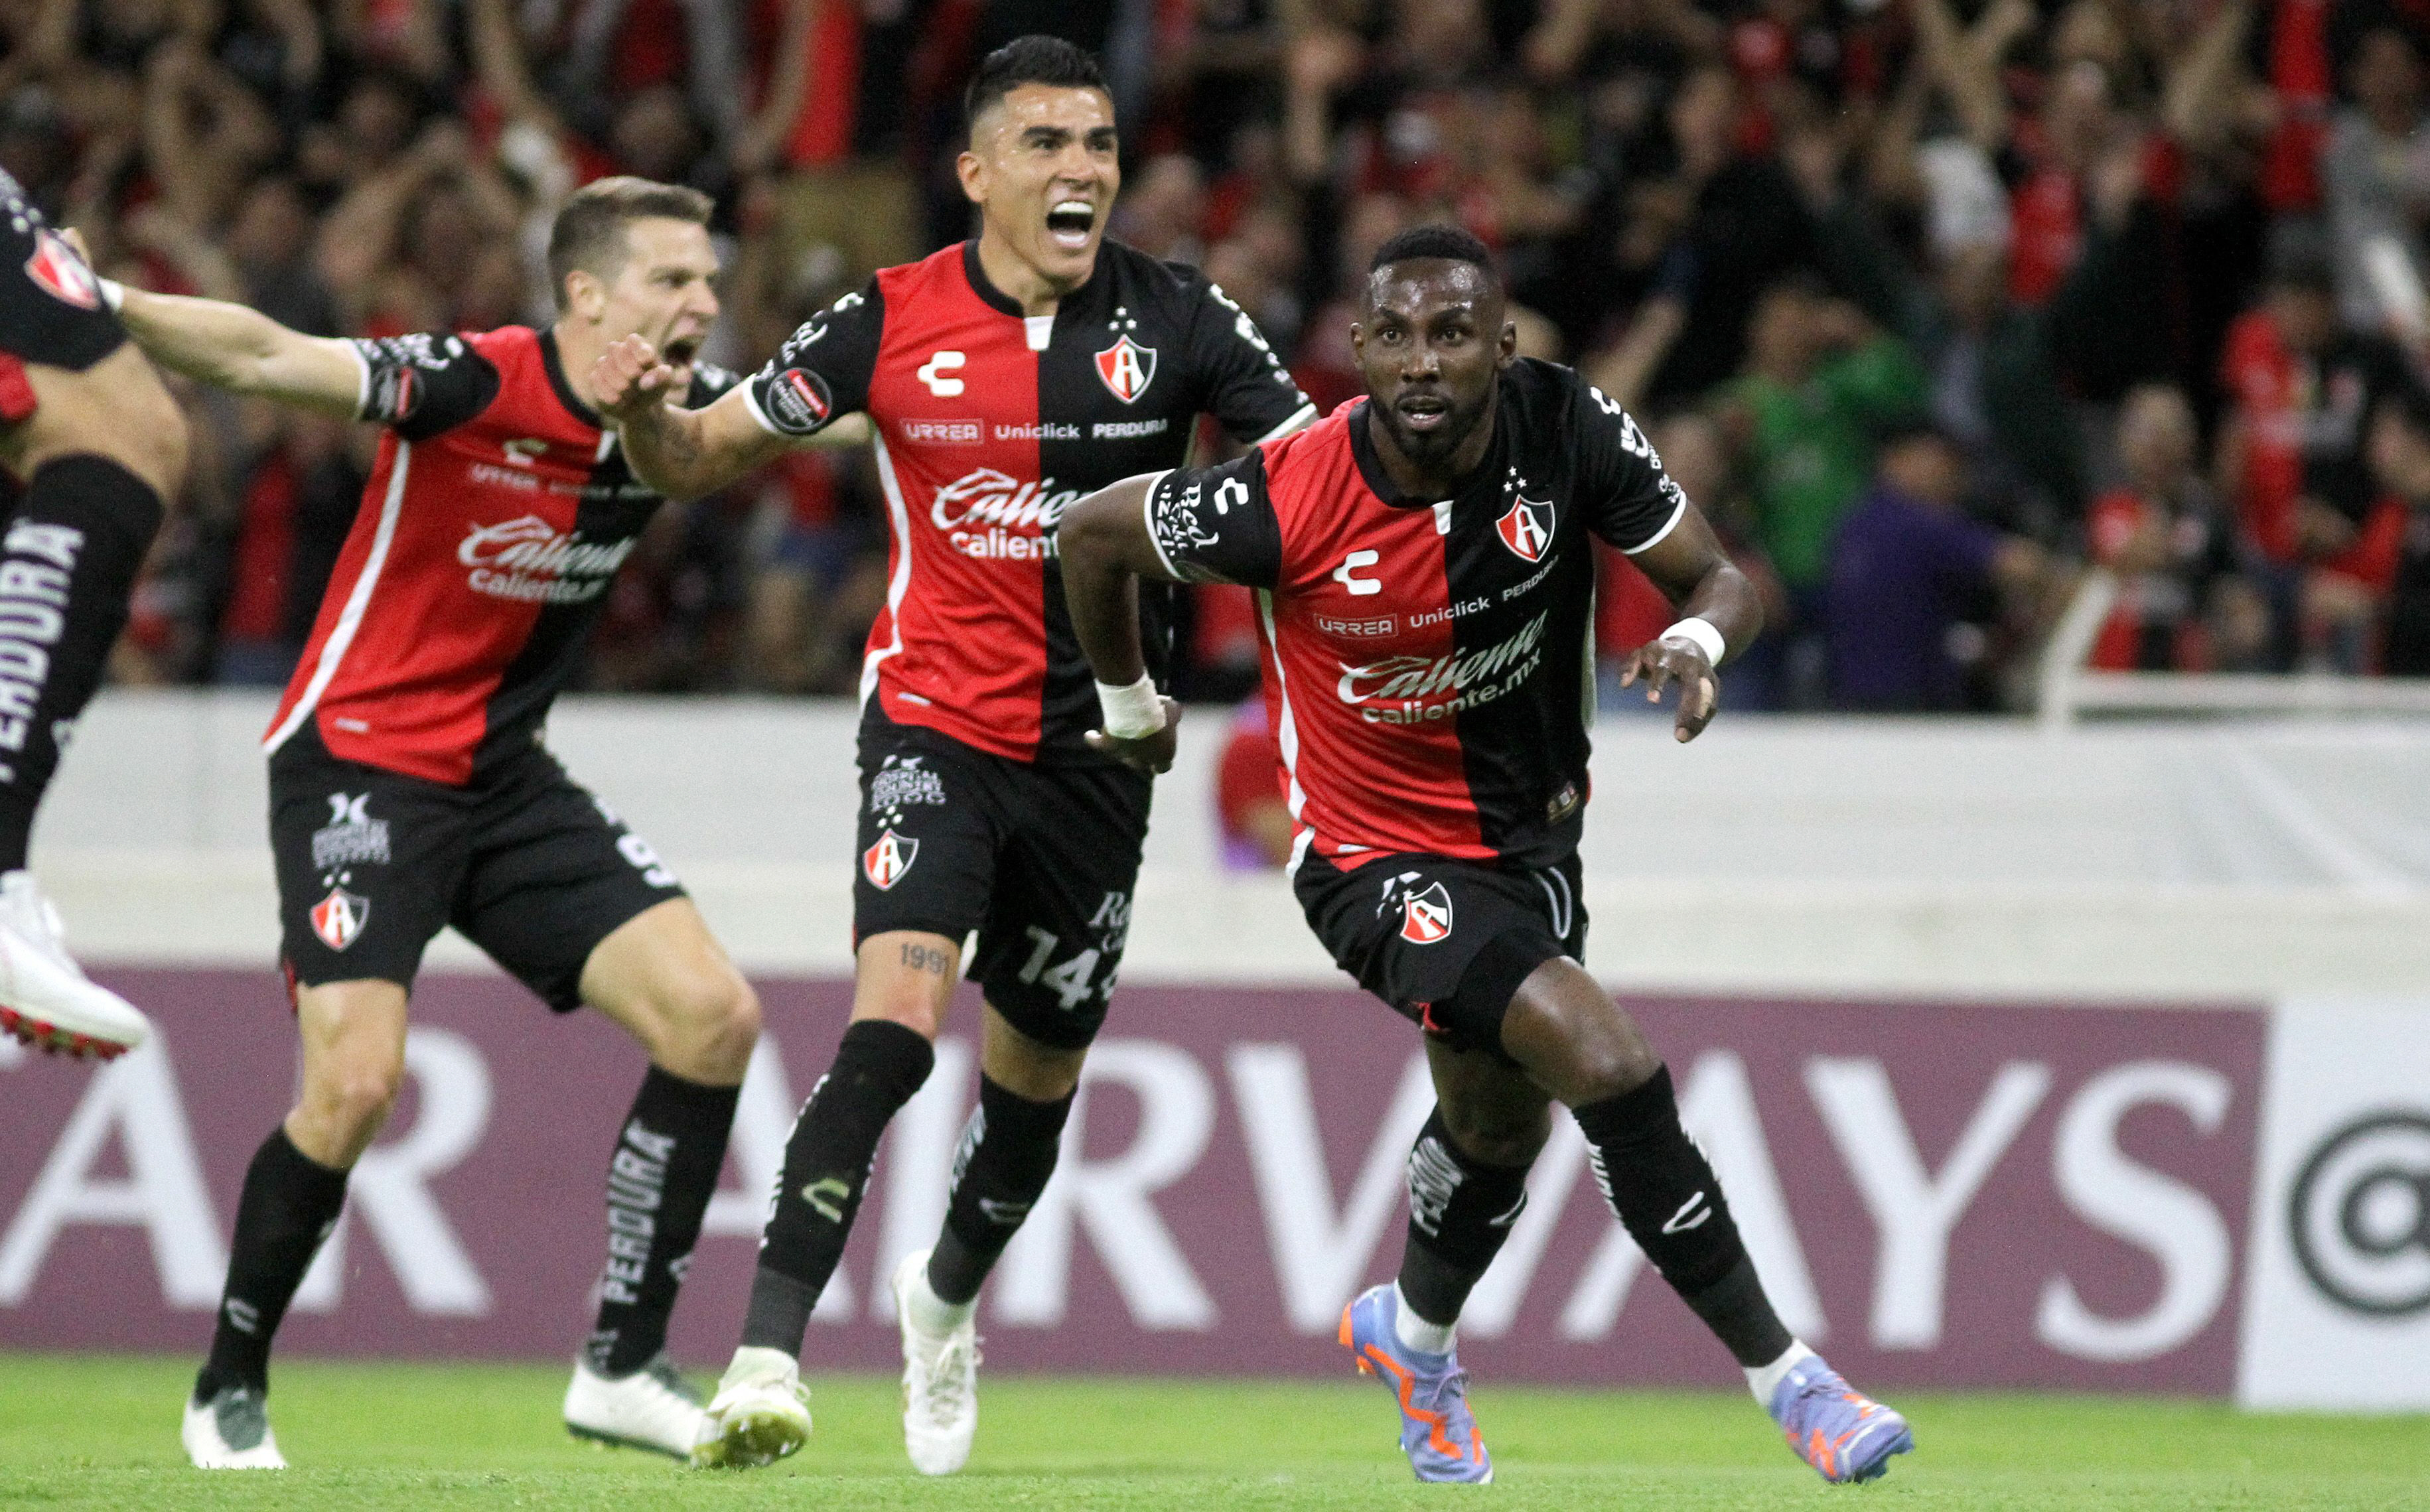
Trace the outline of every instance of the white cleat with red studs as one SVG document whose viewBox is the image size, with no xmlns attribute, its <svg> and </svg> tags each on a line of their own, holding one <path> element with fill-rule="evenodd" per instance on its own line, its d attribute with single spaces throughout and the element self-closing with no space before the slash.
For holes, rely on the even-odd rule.
<svg viewBox="0 0 2430 1512">
<path fill-rule="evenodd" d="M 19 869 L 0 875 L 0 1031 L 47 1052 L 108 1060 L 143 1043 L 151 1026 L 143 1014 L 114 993 L 88 980 L 64 950 L 58 915 L 27 872 Z"/>
</svg>

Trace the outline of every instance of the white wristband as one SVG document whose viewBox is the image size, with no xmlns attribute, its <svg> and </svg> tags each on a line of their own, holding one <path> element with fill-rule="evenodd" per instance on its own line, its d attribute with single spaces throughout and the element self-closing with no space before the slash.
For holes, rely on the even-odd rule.
<svg viewBox="0 0 2430 1512">
<path fill-rule="evenodd" d="M 122 308 L 125 291 L 122 282 L 107 278 L 98 278 L 97 281 L 102 300 L 112 312 L 119 312 Z"/>
<path fill-rule="evenodd" d="M 1143 673 L 1135 683 L 1125 686 L 1096 683 L 1101 705 L 1103 734 L 1121 739 L 1139 739 L 1157 733 L 1164 727 L 1165 719 L 1160 698 L 1151 677 Z"/>
<path fill-rule="evenodd" d="M 1721 631 L 1709 622 L 1700 617 L 1689 617 L 1675 623 L 1664 630 L 1657 639 L 1663 640 L 1679 640 L 1693 644 L 1704 652 L 1708 662 L 1718 667 L 1726 650 L 1726 642 Z"/>
</svg>

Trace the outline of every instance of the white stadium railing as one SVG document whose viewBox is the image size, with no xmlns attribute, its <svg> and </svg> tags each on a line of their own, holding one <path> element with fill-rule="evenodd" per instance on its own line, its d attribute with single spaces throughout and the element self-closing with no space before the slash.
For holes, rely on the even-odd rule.
<svg viewBox="0 0 2430 1512">
<path fill-rule="evenodd" d="M 2121 592 L 2117 576 L 2105 568 L 2088 570 L 2045 646 L 2037 668 L 2037 712 L 2044 730 L 2063 730 L 2087 714 L 2189 714 L 2326 716 L 2430 716 L 2430 681 L 2313 673 L 2285 675 L 2094 671 L 2084 665 Z"/>
</svg>

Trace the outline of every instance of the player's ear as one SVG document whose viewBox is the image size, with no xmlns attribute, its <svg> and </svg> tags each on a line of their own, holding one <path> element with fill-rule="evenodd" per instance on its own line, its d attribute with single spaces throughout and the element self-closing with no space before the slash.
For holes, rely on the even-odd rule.
<svg viewBox="0 0 2430 1512">
<path fill-rule="evenodd" d="M 566 274 L 565 285 L 566 306 L 568 312 L 578 316 L 588 322 L 595 323 L 601 318 L 607 299 L 606 287 L 595 274 L 585 269 L 575 268 Z"/>
<path fill-rule="evenodd" d="M 1497 368 L 1506 368 L 1514 361 L 1518 352 L 1518 330 L 1515 322 L 1506 321 L 1502 327 L 1497 346 Z"/>
<path fill-rule="evenodd" d="M 984 203 L 987 185 L 987 165 L 975 151 L 966 150 L 957 156 L 956 166 L 957 177 L 967 200 L 975 205 Z"/>
</svg>

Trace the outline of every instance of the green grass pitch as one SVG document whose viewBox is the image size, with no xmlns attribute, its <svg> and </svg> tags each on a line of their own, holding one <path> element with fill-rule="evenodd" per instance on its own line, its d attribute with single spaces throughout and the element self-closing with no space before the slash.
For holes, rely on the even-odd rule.
<svg viewBox="0 0 2430 1512">
<path fill-rule="evenodd" d="M 1473 1397 L 1497 1463 L 1497 1485 L 1481 1490 L 1416 1487 L 1395 1449 L 1390 1398 L 1364 1382 L 1283 1384 L 996 1377 L 984 1385 L 980 1438 L 969 1471 L 939 1482 L 911 1475 L 901 1454 L 894 1383 L 867 1375 L 815 1379 L 816 1433 L 806 1452 L 771 1471 L 693 1473 L 655 1457 L 574 1444 L 556 1416 L 563 1371 L 524 1366 L 288 1363 L 277 1368 L 272 1411 L 291 1471 L 202 1474 L 186 1468 L 176 1437 L 178 1407 L 194 1364 L 185 1359 L 0 1354 L 0 1507 L 222 1508 L 633 1507 L 938 1507 L 1317 1509 L 1439 1506 L 1446 1497 L 1474 1497 L 1503 1508 L 2430 1508 L 2430 1419 L 2239 1415 L 2219 1404 L 2083 1397 L 1899 1395 L 1922 1443 L 1883 1483 L 1828 1488 L 1791 1457 L 1745 1397 L 1687 1393 L 1546 1391 L 1480 1385 Z"/>
</svg>

